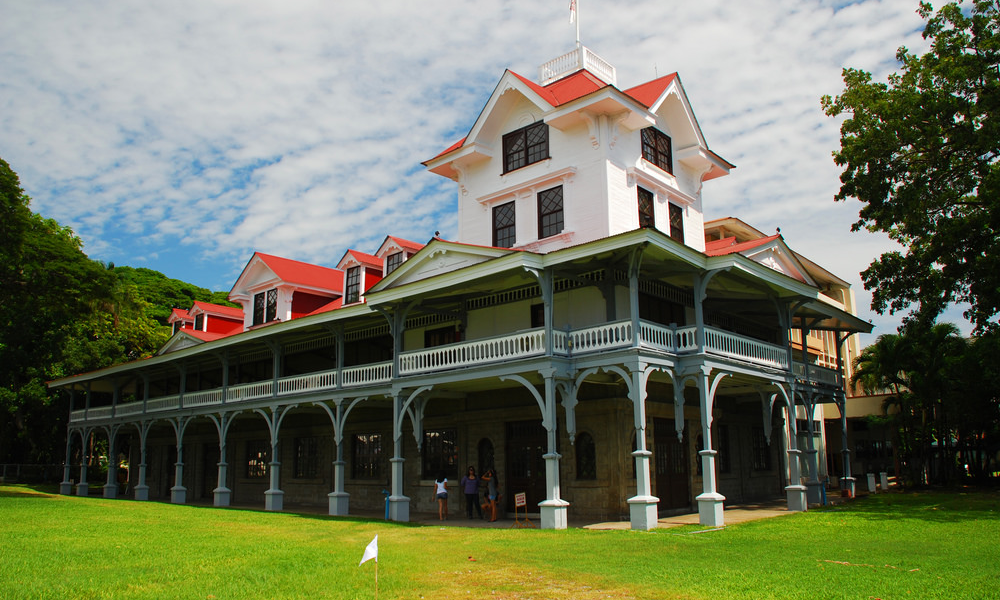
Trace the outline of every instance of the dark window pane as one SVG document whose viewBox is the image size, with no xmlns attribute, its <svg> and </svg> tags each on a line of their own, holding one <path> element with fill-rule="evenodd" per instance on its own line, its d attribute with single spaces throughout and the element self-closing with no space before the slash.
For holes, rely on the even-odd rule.
<svg viewBox="0 0 1000 600">
<path fill-rule="evenodd" d="M 350 304 L 351 303 L 358 302 L 360 297 L 360 267 L 351 267 L 347 270 L 346 283 L 346 303 Z"/>
<path fill-rule="evenodd" d="M 296 438 L 295 443 L 295 459 L 294 472 L 296 478 L 316 478 L 318 475 L 319 439 L 314 437 Z"/>
<path fill-rule="evenodd" d="M 398 252 L 388 255 L 386 263 L 386 275 L 391 273 L 402 264 L 403 260 L 403 252 Z"/>
<path fill-rule="evenodd" d="M 253 325 L 258 325 L 265 322 L 264 320 L 265 312 L 265 292 L 254 294 L 253 319 Z"/>
<path fill-rule="evenodd" d="M 639 223 L 640 227 L 655 227 L 654 216 L 654 194 L 650 191 L 640 187 L 637 187 Z"/>
<path fill-rule="evenodd" d="M 681 243 L 684 243 L 683 218 L 683 210 L 680 206 L 670 203 L 668 205 L 669 210 L 670 228 L 670 232 L 669 234 L 671 238 Z"/>
<path fill-rule="evenodd" d="M 265 321 L 270 322 L 276 319 L 277 313 L 277 288 L 266 291 L 266 308 Z"/>
<path fill-rule="evenodd" d="M 382 479 L 382 439 L 380 434 L 356 434 L 353 439 L 352 478 L 359 479 Z"/>
<path fill-rule="evenodd" d="M 655 128 L 649 127 L 641 131 L 641 137 L 642 157 L 667 172 L 672 174 L 672 153 L 670 137 Z"/>
<path fill-rule="evenodd" d="M 494 207 L 493 212 L 494 236 L 493 245 L 497 247 L 508 248 L 512 247 L 515 243 L 515 207 L 513 202 Z"/>
<path fill-rule="evenodd" d="M 589 433 L 581 433 L 576 440 L 576 461 L 577 479 L 584 480 L 593 480 L 597 478 L 596 457 L 596 446 L 592 437 Z"/>
<path fill-rule="evenodd" d="M 563 189 L 561 185 L 557 187 L 542 191 L 538 194 L 539 214 L 539 239 L 551 236 L 561 232 L 563 228 Z"/>
<path fill-rule="evenodd" d="M 457 467 L 457 434 L 455 430 L 425 430 L 422 453 L 423 465 L 423 477 L 427 479 L 435 479 L 442 471 L 448 478 L 457 478 L 458 474 Z"/>
<path fill-rule="evenodd" d="M 548 125 L 539 122 L 503 135 L 504 163 L 504 173 L 544 160 L 548 158 Z"/>
<path fill-rule="evenodd" d="M 270 453 L 270 446 L 266 440 L 249 440 L 246 446 L 246 469 L 245 473 L 247 478 L 263 478 L 267 476 Z"/>
</svg>

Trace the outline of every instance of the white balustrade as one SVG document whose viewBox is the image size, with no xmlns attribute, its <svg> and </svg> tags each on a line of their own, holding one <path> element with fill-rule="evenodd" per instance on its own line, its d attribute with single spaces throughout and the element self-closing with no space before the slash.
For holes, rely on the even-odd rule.
<svg viewBox="0 0 1000 600">
<path fill-rule="evenodd" d="M 644 346 L 668 352 L 674 352 L 676 344 L 674 331 L 668 327 L 644 321 L 640 321 L 640 338 Z"/>
<path fill-rule="evenodd" d="M 360 366 L 343 369 L 342 375 L 343 381 L 343 387 L 355 387 L 372 384 L 383 383 L 390 381 L 392 377 L 392 362 L 384 362 L 380 363 Z"/>
<path fill-rule="evenodd" d="M 632 322 L 625 320 L 572 331 L 569 334 L 573 354 L 579 354 L 631 346 L 633 342 Z"/>
<path fill-rule="evenodd" d="M 545 354 L 545 333 L 542 327 L 511 335 L 475 340 L 402 353 L 400 357 L 400 375 L 415 374 L 483 364 Z"/>
<path fill-rule="evenodd" d="M 227 389 L 226 402 L 241 401 L 261 398 L 273 395 L 273 381 L 259 381 L 240 385 L 231 386 Z"/>
<path fill-rule="evenodd" d="M 746 361 L 754 364 L 784 369 L 788 367 L 787 353 L 784 348 L 754 339 L 711 328 L 705 328 L 705 350 L 710 353 Z"/>
<path fill-rule="evenodd" d="M 115 411 L 115 416 L 121 417 L 122 416 L 128 416 L 143 413 L 143 401 L 136 401 L 118 405 Z"/>
<path fill-rule="evenodd" d="M 697 328 L 695 325 L 676 329 L 676 338 L 675 340 L 677 353 L 683 353 L 697 351 L 698 347 L 697 338 Z"/>
<path fill-rule="evenodd" d="M 85 416 L 86 412 L 84 409 L 82 409 L 71 411 L 70 416 L 70 421 L 72 422 L 85 420 Z"/>
<path fill-rule="evenodd" d="M 200 406 L 219 404 L 223 403 L 223 396 L 221 387 L 216 389 L 185 393 L 183 399 L 183 403 L 185 407 Z"/>
<path fill-rule="evenodd" d="M 337 370 L 330 370 L 321 372 L 307 374 L 303 375 L 280 378 L 278 381 L 278 394 L 281 395 L 333 388 L 337 385 Z"/>
<path fill-rule="evenodd" d="M 175 395 L 150 399 L 147 402 L 147 412 L 174 409 L 178 408 L 180 404 L 180 396 Z"/>
</svg>

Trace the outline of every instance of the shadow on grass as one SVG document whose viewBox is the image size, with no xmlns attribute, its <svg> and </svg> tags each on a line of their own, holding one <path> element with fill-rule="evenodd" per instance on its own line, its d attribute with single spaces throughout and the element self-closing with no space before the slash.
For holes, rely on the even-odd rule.
<svg viewBox="0 0 1000 600">
<path fill-rule="evenodd" d="M 988 488 L 962 487 L 949 489 L 894 491 L 886 494 L 872 495 L 843 504 L 821 509 L 830 512 L 846 512 L 862 518 L 884 521 L 889 520 L 915 520 L 940 523 L 954 523 L 981 520 L 1000 520 L 1000 490 Z"/>
</svg>

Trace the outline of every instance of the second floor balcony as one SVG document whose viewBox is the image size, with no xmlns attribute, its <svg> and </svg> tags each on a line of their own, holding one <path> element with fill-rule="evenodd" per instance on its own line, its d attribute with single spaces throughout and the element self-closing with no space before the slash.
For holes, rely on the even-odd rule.
<svg viewBox="0 0 1000 600">
<path fill-rule="evenodd" d="M 633 348 L 643 351 L 685 356 L 699 353 L 698 329 L 694 326 L 671 327 L 640 320 L 637 332 L 629 319 L 579 329 L 554 332 L 549 341 L 544 328 L 535 328 L 503 335 L 402 352 L 399 356 L 399 372 L 394 374 L 392 361 L 320 371 L 216 388 L 148 398 L 119 404 L 71 411 L 71 422 L 91 421 L 152 415 L 182 409 L 214 408 L 271 398 L 290 399 L 301 395 L 334 390 L 358 390 L 390 384 L 395 380 L 413 380 L 425 375 L 482 368 L 518 360 L 546 356 L 550 350 L 553 356 L 571 359 L 603 352 Z M 704 327 L 704 354 L 738 362 L 747 366 L 790 372 L 799 380 L 827 386 L 842 386 L 842 375 L 836 370 L 799 362 L 789 362 L 790 353 L 788 348 L 711 327 Z"/>
</svg>

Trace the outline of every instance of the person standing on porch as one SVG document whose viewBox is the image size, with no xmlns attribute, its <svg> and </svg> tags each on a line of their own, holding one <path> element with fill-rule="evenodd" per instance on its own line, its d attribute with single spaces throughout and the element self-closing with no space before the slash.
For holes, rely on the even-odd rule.
<svg viewBox="0 0 1000 600">
<path fill-rule="evenodd" d="M 467 515 L 469 519 L 473 519 L 473 506 L 477 512 L 480 519 L 484 516 L 480 505 L 478 497 L 478 491 L 480 480 L 476 475 L 474 467 L 469 466 L 467 473 L 460 481 L 461 486 L 465 495 Z"/>
<path fill-rule="evenodd" d="M 448 497 L 447 486 L 447 479 L 444 472 L 442 471 L 435 482 L 435 498 L 438 503 L 439 520 L 443 521 L 447 519 L 448 511 L 448 506 L 447 501 Z"/>
<path fill-rule="evenodd" d="M 489 468 L 482 478 L 487 484 L 487 504 L 490 518 L 490 522 L 495 522 L 497 518 L 498 482 L 495 470 Z"/>
</svg>

